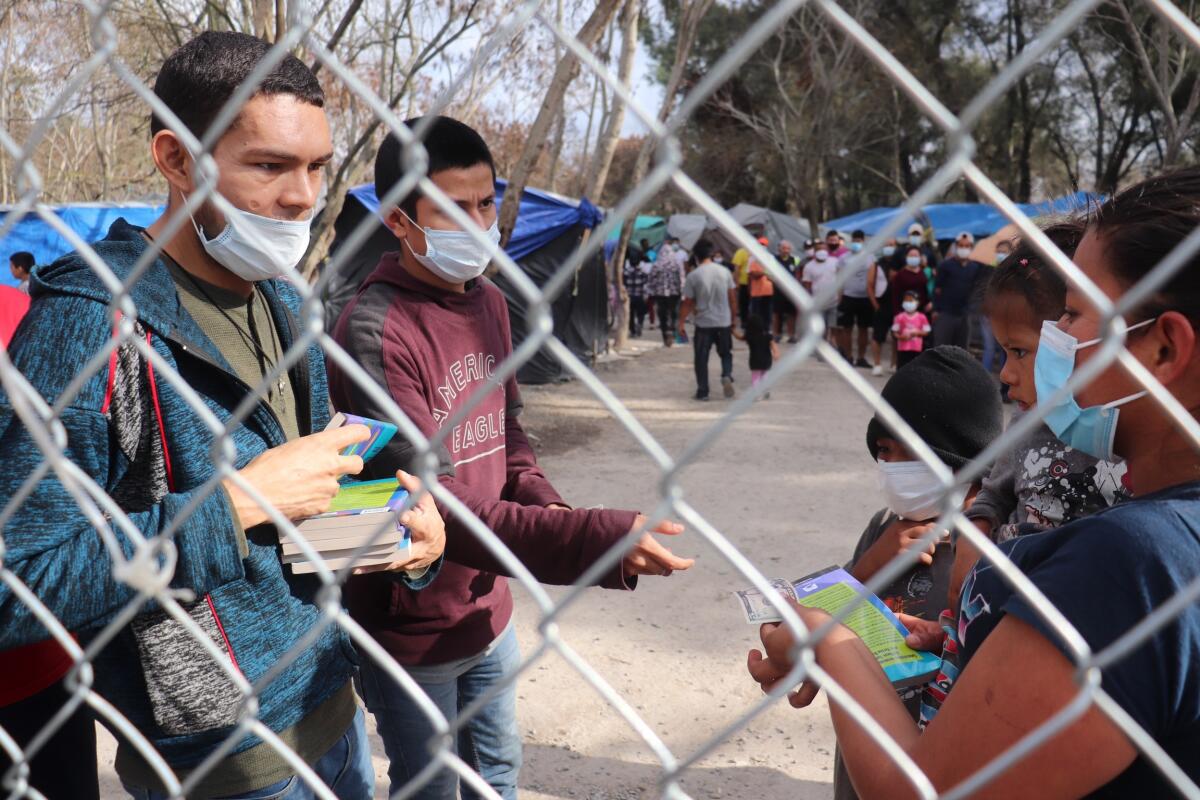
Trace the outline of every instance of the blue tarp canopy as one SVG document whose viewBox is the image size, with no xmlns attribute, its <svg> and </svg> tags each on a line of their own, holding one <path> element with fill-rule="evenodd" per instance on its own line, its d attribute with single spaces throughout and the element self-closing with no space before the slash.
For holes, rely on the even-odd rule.
<svg viewBox="0 0 1200 800">
<path fill-rule="evenodd" d="M 634 228 L 629 241 L 629 247 L 640 247 L 640 241 L 645 238 L 652 249 L 660 247 L 668 234 L 668 222 L 666 218 L 660 216 L 646 215 L 638 215 L 635 219 Z M 604 257 L 606 261 L 610 260 L 619 242 L 622 226 L 618 226 L 609 233 L 604 245 Z"/>
<path fill-rule="evenodd" d="M 943 203 L 923 206 L 918 221 L 933 228 L 938 239 L 949 239 L 964 231 L 976 237 L 990 236 L 1009 224 L 1009 220 L 996 207 L 986 204 L 958 203 Z M 883 208 L 872 209 L 826 222 L 823 227 L 845 233 L 860 229 L 870 236 L 879 232 L 900 213 L 899 208 Z M 1029 217 L 1069 213 L 1083 209 L 1100 198 L 1096 195 L 1082 191 L 1049 201 L 1033 204 L 1016 204 Z M 897 233 L 902 233 L 914 220 L 910 217 L 904 220 Z"/>
<path fill-rule="evenodd" d="M 79 203 L 52 208 L 61 220 L 84 241 L 90 243 L 103 238 L 114 221 L 121 216 L 133 225 L 147 226 L 161 215 L 164 206 L 136 204 Z M 26 251 L 33 253 L 37 265 L 47 264 L 75 249 L 58 232 L 34 213 L 26 213 L 0 241 L 0 249 L 5 259 L 13 252 Z M 5 262 L 0 272 L 0 284 L 16 285 Z M 0 226 L 3 224 L 12 208 L 0 208 Z"/>
<path fill-rule="evenodd" d="M 520 209 L 515 229 L 505 250 L 512 259 L 518 260 L 537 251 L 577 225 L 592 229 L 602 221 L 604 215 L 585 198 L 577 202 L 535 189 L 526 188 L 523 193 Z M 351 188 L 350 193 L 372 213 L 378 213 L 379 203 L 373 183 Z M 497 204 L 501 203 L 508 183 L 498 178 L 495 182 Z"/>
<path fill-rule="evenodd" d="M 876 207 L 824 223 L 823 227 L 848 234 L 856 230 L 862 230 L 869 235 L 882 228 L 885 223 L 896 212 L 896 208 L 884 207 Z"/>
</svg>

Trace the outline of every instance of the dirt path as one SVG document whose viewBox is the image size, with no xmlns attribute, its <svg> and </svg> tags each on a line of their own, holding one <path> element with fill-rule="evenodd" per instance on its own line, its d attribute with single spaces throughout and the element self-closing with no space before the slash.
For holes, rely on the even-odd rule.
<svg viewBox="0 0 1200 800">
<path fill-rule="evenodd" d="M 757 403 L 682 475 L 683 496 L 769 576 L 793 577 L 845 560 L 868 517 L 880 504 L 864 437 L 869 409 L 822 364 L 810 361 L 786 378 L 768 400 Z M 635 593 L 589 590 L 560 618 L 559 633 L 641 716 L 678 759 L 686 758 L 753 704 L 760 696 L 744 670 L 746 652 L 755 642 L 755 630 L 743 622 L 729 594 L 746 584 L 717 551 L 689 530 L 672 543 L 675 551 L 699 559 L 692 571 L 664 579 L 646 579 Z M 521 777 L 522 797 L 614 800 L 656 795 L 660 769 L 655 755 L 630 727 L 562 657 L 550 651 L 520 680 L 518 709 L 527 759 Z M 581 384 L 525 388 L 525 426 L 534 436 L 544 468 L 566 499 L 576 505 L 650 509 L 655 505 L 658 476 L 649 457 Z M 721 744 L 685 774 L 683 788 L 695 798 L 754 797 L 805 800 L 830 797 L 833 734 L 822 697 L 812 708 L 800 711 L 777 705 Z M 728 408 L 718 389 L 709 403 L 695 403 L 690 347 L 663 348 L 649 334 L 631 343 L 630 355 L 599 365 L 598 374 L 670 453 L 677 454 Z M 518 631 L 524 654 L 533 653 L 539 641 L 537 608 L 526 591 L 516 586 Z M 112 740 L 101 731 L 103 796 L 124 797 L 111 770 Z M 747 353 L 741 345 L 734 350 L 737 386 L 748 386 Z M 379 797 L 384 797 L 386 761 L 374 735 Z M 566 590 L 550 588 L 550 596 L 560 598 Z M 711 378 L 719 372 L 714 352 Z"/>
<path fill-rule="evenodd" d="M 746 413 L 682 475 L 683 496 L 769 576 L 793 577 L 846 559 L 863 525 L 880 503 L 863 437 L 870 411 L 826 366 L 810 360 Z M 754 629 L 744 624 L 729 595 L 745 582 L 716 550 L 690 531 L 673 543 L 675 551 L 699 558 L 692 571 L 665 579 L 645 580 L 635 593 L 590 590 L 559 624 L 562 635 L 634 708 L 679 759 L 686 758 L 753 704 L 760 696 L 744 670 L 746 652 L 755 640 Z M 559 655 L 549 654 L 522 684 L 519 711 L 527 749 L 522 784 L 529 798 L 632 798 L 657 795 L 658 761 L 643 741 Z M 542 466 L 567 499 L 575 504 L 650 509 L 656 501 L 657 476 L 649 457 L 581 385 L 526 388 L 526 425 L 538 438 Z M 776 706 L 721 744 L 687 772 L 682 786 L 694 797 L 830 798 L 833 732 L 822 700 L 803 712 Z M 720 398 L 703 404 L 690 399 L 694 389 L 690 347 L 663 349 L 648 337 L 631 345 L 636 356 L 600 365 L 600 376 L 669 452 L 676 455 L 719 418 L 729 404 Z M 538 642 L 536 606 L 518 589 L 518 633 L 527 652 Z M 747 353 L 735 348 L 735 374 L 739 387 L 748 386 Z M 711 379 L 719 372 L 714 352 Z"/>
</svg>

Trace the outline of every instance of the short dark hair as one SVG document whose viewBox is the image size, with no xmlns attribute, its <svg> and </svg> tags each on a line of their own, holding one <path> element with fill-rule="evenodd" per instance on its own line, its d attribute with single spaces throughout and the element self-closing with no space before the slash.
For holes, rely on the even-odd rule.
<svg viewBox="0 0 1200 800">
<path fill-rule="evenodd" d="M 1034 321 L 1056 319 L 1062 315 L 1065 305 L 1066 286 L 1064 278 L 1031 245 L 1022 240 L 1016 244 L 1012 253 L 997 266 L 984 288 L 982 309 L 985 314 L 995 313 L 1001 297 L 1017 298 L 1021 307 L 1028 310 Z M 1067 257 L 1072 257 L 1086 230 L 1084 222 L 1080 219 L 1068 218 L 1047 224 L 1043 232 Z"/>
<path fill-rule="evenodd" d="M 481 135 L 468 125 L 447 116 L 436 116 L 428 126 L 423 141 L 428 157 L 426 177 L 447 169 L 463 169 L 486 163 L 490 168 L 495 179 L 495 166 L 491 152 Z M 400 182 L 406 170 L 406 147 L 395 134 L 390 132 L 380 146 L 375 163 L 375 189 L 377 197 L 381 198 Z M 411 218 L 415 219 L 417 201 L 422 195 L 419 189 L 415 188 L 396 204 Z M 404 125 L 411 130 L 417 128 L 424 118 L 418 117 L 405 121 Z"/>
<path fill-rule="evenodd" d="M 31 271 L 35 264 L 35 259 L 32 253 L 25 251 L 17 251 L 8 256 L 11 263 L 27 272 Z"/>
<path fill-rule="evenodd" d="M 1189 167 L 1148 178 L 1118 192 L 1093 208 L 1086 218 L 1087 228 L 1103 241 L 1115 275 L 1125 286 L 1132 286 L 1147 274 L 1200 225 L 1200 168 Z M 1187 264 L 1177 271 L 1148 302 L 1143 312 L 1148 315 L 1169 310 L 1179 311 L 1193 320 L 1200 318 L 1200 256 L 1192 255 Z"/>
<path fill-rule="evenodd" d="M 865 232 L 862 229 L 852 231 L 852 239 L 865 240 L 866 236 Z"/>
<path fill-rule="evenodd" d="M 155 80 L 154 92 L 197 138 L 203 138 L 223 106 L 271 49 L 271 44 L 248 34 L 228 31 L 207 31 L 198 35 L 174 51 L 165 61 Z M 292 95 L 304 103 L 323 108 L 325 100 L 323 91 L 316 77 L 306 65 L 293 55 L 287 54 L 261 82 L 252 96 Z M 151 115 L 150 129 L 152 136 L 169 126 L 155 114 Z"/>
<path fill-rule="evenodd" d="M 714 253 L 714 246 L 712 242 L 706 239 L 699 239 L 694 246 L 692 253 L 695 260 L 698 264 L 712 257 Z"/>
</svg>

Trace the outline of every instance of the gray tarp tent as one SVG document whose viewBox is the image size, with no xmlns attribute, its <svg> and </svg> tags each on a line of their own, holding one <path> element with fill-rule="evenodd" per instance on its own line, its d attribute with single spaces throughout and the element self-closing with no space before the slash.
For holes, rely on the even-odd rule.
<svg viewBox="0 0 1200 800">
<path fill-rule="evenodd" d="M 792 243 L 794 251 L 800 250 L 805 239 L 810 238 L 810 226 L 806 221 L 775 211 L 747 203 L 741 203 L 727 210 L 734 220 L 756 236 L 766 236 L 773 250 L 781 240 L 786 239 Z M 668 233 L 679 238 L 684 247 L 690 250 L 703 235 L 728 255 L 732 255 L 739 246 L 729 234 L 717 227 L 715 221 L 704 215 L 694 214 L 677 214 L 670 217 L 668 224 Z"/>
<path fill-rule="evenodd" d="M 678 237 L 683 247 L 689 251 L 693 249 L 697 241 L 702 238 L 709 226 L 708 217 L 702 214 L 674 214 L 669 218 L 667 226 L 668 235 Z"/>
</svg>

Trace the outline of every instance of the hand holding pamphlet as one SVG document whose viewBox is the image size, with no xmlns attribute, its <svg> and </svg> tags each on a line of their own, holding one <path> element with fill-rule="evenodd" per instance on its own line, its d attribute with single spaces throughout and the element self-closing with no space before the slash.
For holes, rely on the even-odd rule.
<svg viewBox="0 0 1200 800">
<path fill-rule="evenodd" d="M 352 562 L 355 567 L 372 566 L 404 560 L 411 547 L 408 529 L 397 520 L 399 512 L 408 497 L 408 493 L 395 477 L 368 481 L 344 481 L 326 512 L 308 518 L 296 524 L 300 533 L 330 569 L 340 569 L 351 564 L 351 556 L 361 547 L 368 545 Z M 325 430 L 330 430 L 347 424 L 363 424 L 371 430 L 371 437 L 342 450 L 343 455 L 359 454 L 365 462 L 383 449 L 397 431 L 396 425 L 338 412 Z M 316 572 L 316 565 L 308 559 L 297 542 L 282 537 L 282 562 L 291 565 L 294 574 Z"/>
<path fill-rule="evenodd" d="M 863 585 L 843 569 L 832 567 L 791 582 L 778 579 L 770 580 L 772 587 L 785 599 L 805 606 L 822 609 L 833 615 L 857 603 L 842 622 L 860 637 L 875 657 L 894 686 L 905 686 L 927 682 L 936 672 L 942 659 L 936 654 L 914 650 L 904 641 L 909 632 L 892 611 L 876 596 L 866 591 Z M 760 592 L 751 589 L 735 592 L 747 622 L 753 624 L 781 621 L 781 617 Z"/>
<path fill-rule="evenodd" d="M 370 436 L 364 441 L 353 444 L 341 451 L 343 455 L 359 455 L 365 463 L 379 453 L 390 441 L 399 429 L 393 424 L 388 422 L 380 421 L 341 412 L 336 412 L 324 430 L 332 430 L 345 425 L 358 424 L 366 426 L 370 431 Z"/>
</svg>

